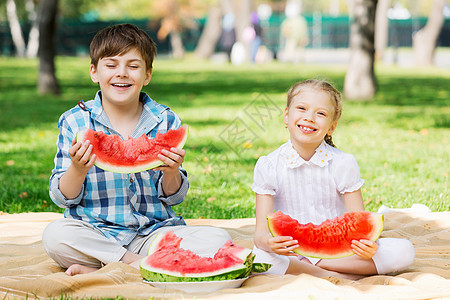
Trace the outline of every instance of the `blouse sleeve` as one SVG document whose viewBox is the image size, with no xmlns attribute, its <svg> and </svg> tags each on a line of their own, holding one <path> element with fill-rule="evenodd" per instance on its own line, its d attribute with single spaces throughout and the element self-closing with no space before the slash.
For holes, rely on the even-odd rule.
<svg viewBox="0 0 450 300">
<path fill-rule="evenodd" d="M 254 173 L 254 181 L 252 185 L 252 189 L 255 193 L 260 194 L 264 194 L 275 195 L 277 188 L 277 184 L 276 171 L 270 162 L 267 156 L 264 156 L 259 158 L 255 166 Z"/>
<path fill-rule="evenodd" d="M 342 194 L 349 192 L 353 192 L 361 188 L 365 181 L 360 177 L 360 172 L 358 164 L 354 156 L 349 154 L 346 154 L 338 160 L 334 169 L 334 179 L 336 183 L 338 192 Z"/>
</svg>

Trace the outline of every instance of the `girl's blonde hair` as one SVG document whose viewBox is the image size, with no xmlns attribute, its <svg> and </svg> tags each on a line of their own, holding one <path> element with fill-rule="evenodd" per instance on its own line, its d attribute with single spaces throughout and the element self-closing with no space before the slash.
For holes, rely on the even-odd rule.
<svg viewBox="0 0 450 300">
<path fill-rule="evenodd" d="M 305 81 L 299 82 L 293 85 L 289 90 L 287 94 L 287 107 L 289 108 L 293 98 L 306 90 L 311 89 L 328 93 L 330 97 L 330 99 L 334 106 L 334 112 L 333 121 L 337 122 L 341 116 L 342 110 L 342 97 L 340 92 L 330 83 L 324 80 L 310 79 Z M 324 139 L 326 143 L 334 147 L 335 147 L 331 135 L 327 134 Z"/>
</svg>

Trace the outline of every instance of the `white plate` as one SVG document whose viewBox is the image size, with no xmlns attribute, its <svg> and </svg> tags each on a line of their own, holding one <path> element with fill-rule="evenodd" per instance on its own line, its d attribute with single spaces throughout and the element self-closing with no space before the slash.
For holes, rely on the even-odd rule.
<svg viewBox="0 0 450 300">
<path fill-rule="evenodd" d="M 213 281 L 187 282 L 151 282 L 144 279 L 144 282 L 148 283 L 158 288 L 167 289 L 174 289 L 189 293 L 210 292 L 216 291 L 227 288 L 239 288 L 248 277 L 246 278 L 237 279 L 233 280 Z"/>
</svg>

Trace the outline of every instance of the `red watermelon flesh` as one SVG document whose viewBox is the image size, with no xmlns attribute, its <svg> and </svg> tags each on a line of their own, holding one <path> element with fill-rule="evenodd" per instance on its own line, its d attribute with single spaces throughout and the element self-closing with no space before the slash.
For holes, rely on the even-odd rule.
<svg viewBox="0 0 450 300">
<path fill-rule="evenodd" d="M 364 239 L 376 241 L 382 232 L 384 224 L 383 215 L 376 213 L 366 211 L 352 212 L 346 213 L 342 216 L 327 220 L 318 225 L 315 225 L 311 223 L 301 224 L 296 220 L 281 212 L 277 211 L 267 217 L 269 229 L 273 236 L 289 236 L 298 241 L 299 247 L 294 250 L 297 254 L 305 256 L 320 258 L 337 258 L 349 256 L 354 254 L 351 248 L 352 240 L 357 240 Z"/>
<path fill-rule="evenodd" d="M 141 261 L 140 268 L 142 277 L 149 281 L 169 282 L 192 281 L 207 281 L 228 280 L 247 277 L 251 270 L 254 257 L 249 249 L 241 247 L 229 241 L 221 247 L 213 257 L 200 257 L 191 251 L 180 248 L 181 238 L 177 237 L 171 230 L 161 235 L 158 235 L 152 243 L 149 250 L 149 255 Z"/>
<path fill-rule="evenodd" d="M 89 140 L 93 147 L 93 153 L 97 156 L 95 164 L 98 167 L 107 171 L 122 173 L 135 173 L 154 168 L 163 164 L 157 157 L 163 149 L 170 150 L 170 148 L 182 148 L 187 138 L 188 130 L 186 125 L 174 130 L 170 129 L 165 133 L 157 133 L 154 139 L 149 139 L 145 134 L 138 138 L 134 139 L 123 140 L 117 135 L 109 135 L 99 131 L 99 132 L 89 129 L 85 129 L 77 133 L 77 141 L 83 142 Z"/>
</svg>

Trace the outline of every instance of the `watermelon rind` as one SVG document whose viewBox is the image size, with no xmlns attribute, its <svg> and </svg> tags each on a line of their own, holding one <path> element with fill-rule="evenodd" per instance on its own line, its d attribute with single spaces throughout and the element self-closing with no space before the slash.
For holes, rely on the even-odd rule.
<svg viewBox="0 0 450 300">
<path fill-rule="evenodd" d="M 264 263 L 253 263 L 251 273 L 262 273 L 268 271 L 272 266 L 272 264 Z"/>
<path fill-rule="evenodd" d="M 146 264 L 146 258 L 142 259 L 140 265 L 140 271 L 143 278 L 148 281 L 167 282 L 180 282 L 203 281 L 216 281 L 229 280 L 248 277 L 252 270 L 252 266 L 254 258 L 250 249 L 245 249 L 237 256 L 247 255 L 243 263 L 227 268 L 211 272 L 207 272 L 190 274 L 182 274 L 177 272 L 173 272 L 152 267 Z"/>
<path fill-rule="evenodd" d="M 233 266 L 214 271 L 208 272 L 184 274 L 174 271 L 165 270 L 151 266 L 146 263 L 146 259 L 155 252 L 160 250 L 160 243 L 165 237 L 166 233 L 159 233 L 153 240 L 150 245 L 147 257 L 141 260 L 140 267 L 141 274 L 144 279 L 148 281 L 159 282 L 188 282 L 211 281 L 217 281 L 230 280 L 249 277 L 249 274 L 267 271 L 272 266 L 269 264 L 255 264 L 253 263 L 255 256 L 250 249 L 242 247 L 238 247 L 239 251 L 232 254 L 244 262 Z"/>
<path fill-rule="evenodd" d="M 318 249 L 315 251 L 309 251 L 302 248 L 301 242 L 299 242 L 300 246 L 292 251 L 303 256 L 322 259 L 334 259 L 346 257 L 356 254 L 350 249 L 346 250 L 339 253 L 331 254 L 326 253 L 326 249 Z M 364 239 L 375 241 L 378 239 L 382 232 L 384 227 L 384 215 L 378 213 L 370 212 L 370 221 L 373 227 L 372 235 L 364 237 Z M 281 236 L 274 227 L 271 222 L 271 214 L 267 218 L 269 230 L 272 236 Z"/>
<path fill-rule="evenodd" d="M 157 251 L 161 240 L 164 238 L 164 234 L 162 233 L 158 233 L 155 238 L 151 241 L 147 255 L 149 256 L 153 254 L 156 250 Z"/>
<path fill-rule="evenodd" d="M 177 274 L 173 275 L 168 273 L 167 271 L 154 269 L 148 269 L 148 266 L 143 266 L 141 262 L 140 272 L 143 278 L 149 281 L 164 282 L 178 282 L 211 281 L 216 281 L 229 280 L 248 277 L 248 275 L 246 276 L 248 269 L 246 265 L 242 264 L 238 267 L 231 271 L 220 270 L 218 274 L 208 274 L 202 273 L 200 277 L 199 274 Z"/>
<path fill-rule="evenodd" d="M 143 172 L 144 171 L 155 168 L 164 164 L 161 160 L 155 160 L 146 164 L 141 164 L 134 167 L 126 166 L 114 166 L 105 162 L 104 162 L 97 158 L 94 165 L 103 170 L 112 172 L 117 173 L 127 174 Z M 86 139 L 86 135 L 89 129 L 87 128 L 82 130 L 77 133 L 76 138 L 77 142 L 82 142 Z M 176 148 L 183 148 L 187 140 L 188 134 L 188 125 L 183 125 L 186 126 L 186 133 L 182 140 L 179 144 L 174 146 Z"/>
</svg>

